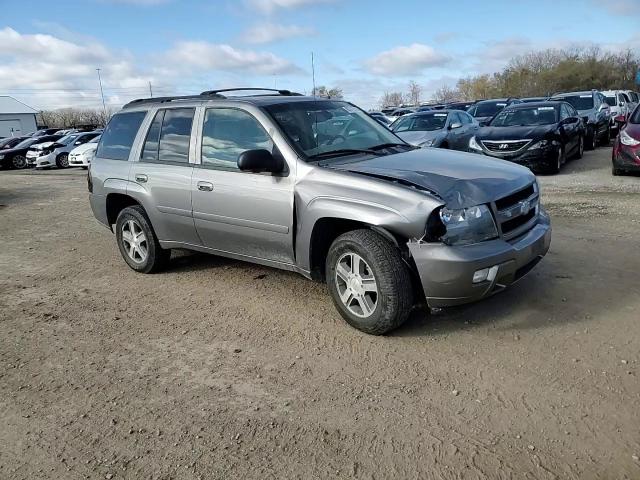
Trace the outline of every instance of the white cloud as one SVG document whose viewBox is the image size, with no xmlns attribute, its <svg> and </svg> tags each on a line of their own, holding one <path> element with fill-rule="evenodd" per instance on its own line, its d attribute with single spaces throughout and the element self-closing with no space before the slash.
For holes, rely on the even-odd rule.
<svg viewBox="0 0 640 480">
<path fill-rule="evenodd" d="M 324 4 L 333 3 L 337 0 L 246 0 L 246 2 L 249 7 L 253 7 L 264 13 L 271 13 L 279 9 L 291 9 L 320 4 Z"/>
<path fill-rule="evenodd" d="M 241 50 L 225 44 L 215 44 L 204 41 L 183 41 L 178 43 L 166 53 L 166 64 L 171 65 L 170 69 L 175 69 L 179 71 L 183 69 L 190 70 L 204 69 L 230 71 L 241 71 L 253 74 L 264 75 L 298 74 L 303 73 L 301 69 L 291 62 L 268 52 L 257 52 L 250 50 Z"/>
<path fill-rule="evenodd" d="M 294 25 L 286 25 L 271 23 L 266 23 L 262 24 L 256 24 L 243 33 L 242 38 L 245 43 L 256 44 L 264 44 L 286 39 L 290 38 L 308 36 L 316 34 L 315 30 L 311 28 Z"/>
<path fill-rule="evenodd" d="M 372 58 L 365 61 L 365 66 L 371 73 L 381 75 L 416 75 L 428 68 L 443 66 L 449 61 L 448 57 L 438 52 L 430 46 L 418 43 L 414 43 L 407 46 L 399 46 L 387 51 L 381 52 Z"/>
</svg>

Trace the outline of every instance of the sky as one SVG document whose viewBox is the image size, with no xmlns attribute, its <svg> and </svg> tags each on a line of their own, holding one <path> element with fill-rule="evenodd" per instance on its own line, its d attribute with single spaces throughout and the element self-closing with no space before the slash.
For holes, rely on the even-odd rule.
<svg viewBox="0 0 640 480">
<path fill-rule="evenodd" d="M 607 50 L 640 49 L 640 0 L 456 0 L 452 1 L 416 0 L 377 1 L 355 0 L 44 0 L 0 0 L 0 95 L 11 95 L 39 110 L 69 107 L 97 108 L 102 106 L 97 67 L 100 71 L 106 103 L 114 108 L 133 99 L 153 95 L 195 94 L 208 89 L 235 87 L 278 87 L 309 94 L 313 87 L 311 52 L 315 53 L 315 85 L 337 86 L 343 89 L 345 98 L 367 109 L 377 105 L 385 91 L 406 91 L 412 79 L 422 87 L 422 99 L 427 101 L 437 88 L 454 85 L 459 78 L 501 70 L 512 57 L 545 48 L 598 45 Z"/>
</svg>

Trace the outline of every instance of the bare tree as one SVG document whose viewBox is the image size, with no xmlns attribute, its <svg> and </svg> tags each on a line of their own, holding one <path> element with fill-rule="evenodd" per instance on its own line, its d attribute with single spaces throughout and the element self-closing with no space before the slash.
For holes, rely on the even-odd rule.
<svg viewBox="0 0 640 480">
<path fill-rule="evenodd" d="M 341 88 L 335 87 L 329 88 L 325 86 L 320 86 L 316 88 L 315 95 L 320 97 L 336 99 L 343 99 L 343 92 Z"/>
<path fill-rule="evenodd" d="M 419 105 L 420 101 L 420 96 L 422 91 L 422 87 L 412 80 L 409 84 L 408 100 L 410 104 L 415 105 Z"/>
<path fill-rule="evenodd" d="M 104 128 L 115 111 L 114 107 L 107 107 L 106 111 L 102 109 L 88 109 L 66 108 L 54 110 L 47 110 L 39 112 L 38 125 L 45 126 L 52 128 L 69 128 L 84 125 L 94 125 Z"/>
<path fill-rule="evenodd" d="M 400 106 L 404 100 L 402 92 L 385 92 L 383 96 L 380 101 L 380 105 L 382 108 L 387 107 L 396 106 Z"/>
<path fill-rule="evenodd" d="M 459 100 L 461 96 L 459 91 L 451 88 L 445 85 L 441 86 L 434 94 L 434 100 L 439 103 L 446 103 L 454 101 Z"/>
</svg>

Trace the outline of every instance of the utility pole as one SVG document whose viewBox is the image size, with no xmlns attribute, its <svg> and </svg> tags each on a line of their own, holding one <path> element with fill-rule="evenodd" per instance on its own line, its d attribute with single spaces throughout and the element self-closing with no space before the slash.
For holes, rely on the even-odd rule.
<svg viewBox="0 0 640 480">
<path fill-rule="evenodd" d="M 312 76 L 313 88 L 312 92 L 312 96 L 315 96 L 316 94 L 315 74 L 314 58 L 314 54 L 315 53 L 311 52 L 311 58 Z"/>
<path fill-rule="evenodd" d="M 153 97 L 152 85 L 150 81 L 148 82 L 149 86 L 150 97 Z"/>
<path fill-rule="evenodd" d="M 103 108 L 105 119 L 106 122 L 106 108 L 103 90 L 100 73 L 101 69 L 100 68 L 96 68 L 96 69 L 98 76 L 100 89 L 102 100 Z"/>
</svg>

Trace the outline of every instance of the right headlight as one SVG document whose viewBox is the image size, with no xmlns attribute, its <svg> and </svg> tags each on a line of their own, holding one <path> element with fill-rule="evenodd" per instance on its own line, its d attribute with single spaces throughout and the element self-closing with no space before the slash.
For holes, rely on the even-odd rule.
<svg viewBox="0 0 640 480">
<path fill-rule="evenodd" d="M 482 148 L 478 143 L 475 136 L 474 136 L 470 138 L 469 143 L 469 148 L 473 150 L 482 151 Z"/>
<path fill-rule="evenodd" d="M 4 155 L 2 154 L 0 154 L 0 160 L 4 159 Z"/>
<path fill-rule="evenodd" d="M 450 209 L 446 207 L 441 208 L 439 212 L 440 219 L 445 228 L 446 232 L 439 240 L 448 245 L 467 245 L 493 239 L 498 237 L 497 228 L 490 210 L 487 205 L 480 205 L 461 209 Z"/>
</svg>

